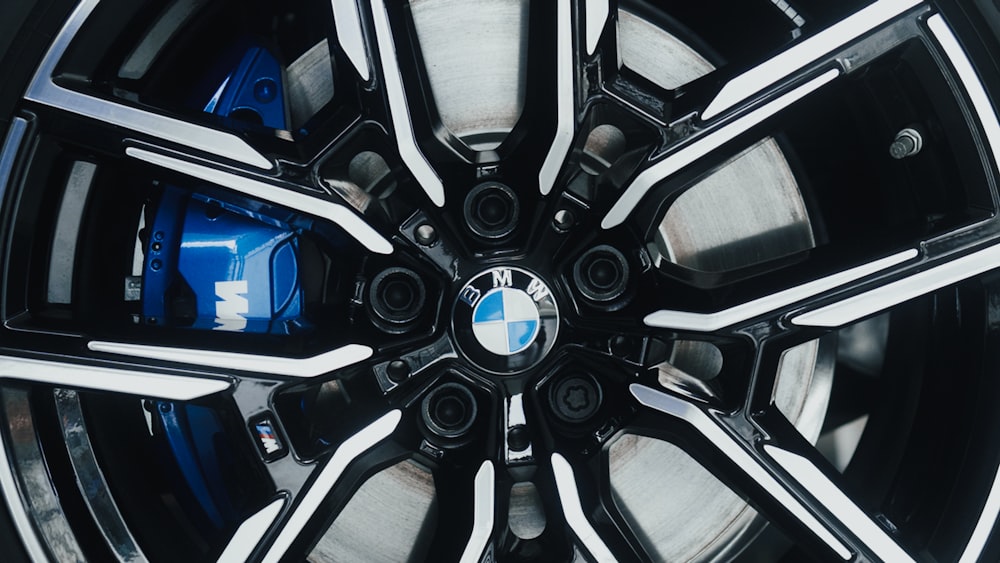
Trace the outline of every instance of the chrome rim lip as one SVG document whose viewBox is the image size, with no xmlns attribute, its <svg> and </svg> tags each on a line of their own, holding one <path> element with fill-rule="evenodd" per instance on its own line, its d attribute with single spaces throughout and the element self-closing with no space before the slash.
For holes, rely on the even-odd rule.
<svg viewBox="0 0 1000 563">
<path fill-rule="evenodd" d="M 815 294 L 826 293 L 831 289 L 838 288 L 840 295 L 858 294 L 847 298 L 826 299 L 831 303 L 818 306 L 813 302 L 808 306 L 799 308 L 787 316 L 790 324 L 810 328 L 820 327 L 837 328 L 934 291 L 957 283 L 991 270 L 990 260 L 993 256 L 993 245 L 974 251 L 960 258 L 934 266 L 924 267 L 930 259 L 926 253 L 914 249 L 906 250 L 888 257 L 883 261 L 878 261 L 866 264 L 857 276 L 848 276 L 844 278 L 836 278 L 839 283 L 814 292 Z M 1000 131 L 996 122 L 996 115 L 989 106 L 985 92 L 976 78 L 971 66 L 963 57 L 961 49 L 941 16 L 935 14 L 927 18 L 927 24 L 951 64 L 956 70 L 965 93 L 971 101 L 971 105 L 975 109 L 979 124 L 984 130 L 988 150 L 995 140 Z M 752 304 L 761 305 L 755 301 L 749 301 L 720 311 L 704 313 L 695 313 L 680 311 L 661 310 L 646 317 L 646 325 L 694 332 L 703 331 L 715 331 L 735 326 L 769 313 L 773 308 L 761 306 L 744 312 L 739 308 Z M 963 560 L 970 560 L 976 557 L 983 548 L 986 542 L 985 536 L 997 512 L 996 492 L 998 480 L 994 480 L 982 514 L 977 520 L 970 543 L 963 551 Z M 811 461 L 805 460 L 808 466 L 802 466 L 798 460 L 802 457 L 776 446 L 766 445 L 763 450 L 794 479 L 799 475 L 798 481 L 816 481 L 817 477 L 809 471 L 815 471 Z M 20 144 L 19 136 L 24 135 L 28 123 L 22 119 L 17 119 L 8 133 L 8 139 L 0 158 L 0 180 L 9 175 Z M 33 375 L 21 375 L 30 371 L 29 366 L 43 366 L 40 360 L 16 359 L 11 358 L 7 378 L 20 379 L 59 385 L 69 384 L 69 377 L 48 379 Z M 607 547 L 601 545 L 601 539 L 584 541 L 582 537 L 591 538 L 598 535 L 596 531 L 587 529 L 591 524 L 583 522 L 577 526 L 569 525 L 588 552 L 599 560 L 601 554 L 611 555 Z M 877 555 L 887 555 L 899 556 L 897 544 L 892 540 L 883 545 L 866 539 L 877 532 L 854 533 L 859 541 Z M 340 223 L 350 233 L 355 236 L 360 232 L 365 232 L 370 228 L 364 223 L 345 206 L 341 206 L 349 219 L 342 219 Z M 779 300 L 780 305 L 772 307 L 784 309 L 806 300 L 812 301 L 813 294 L 805 293 L 798 293 Z M 277 514 L 284 506 L 276 501 L 263 509 L 259 514 L 263 514 L 259 520 L 254 520 L 254 527 L 265 520 L 277 518 Z M 846 499 L 849 506 L 846 512 L 831 511 L 834 517 L 843 521 L 857 520 L 857 508 L 850 499 Z M 49 94 L 37 93 L 38 87 L 33 85 L 29 91 L 28 99 L 48 105 L 57 105 L 57 100 L 45 97 Z M 230 387 L 230 380 L 216 379 L 211 381 L 211 385 L 197 391 L 192 388 L 190 392 L 202 395 L 210 393 L 209 388 L 219 390 Z M 814 85 L 817 89 L 823 84 L 834 79 L 837 73 L 831 71 L 819 77 L 816 83 L 806 83 L 807 87 L 802 92 L 803 97 Z M 377 253 L 387 249 L 389 241 L 371 229 L 371 233 L 383 239 L 366 245 L 370 251 Z M 563 489 L 574 480 L 572 476 L 572 467 L 567 463 L 565 467 L 570 469 L 569 482 L 564 471 L 556 476 L 557 485 L 561 483 L 565 486 L 559 487 L 560 499 L 563 500 Z M 4 478 L 2 482 L 9 505 L 16 492 L 16 485 Z M 222 368 L 231 368 L 223 365 L 223 362 L 234 357 L 220 355 L 215 364 L 203 361 L 193 362 L 203 368 L 207 365 Z M 343 361 L 345 366 L 360 362 L 373 352 L 368 348 L 366 354 L 351 355 L 351 359 Z M 175 360 L 176 356 L 155 355 L 151 350 L 145 350 L 146 355 L 135 353 L 141 357 L 155 357 L 170 362 Z M 442 205 L 445 200 L 440 199 L 436 190 L 432 189 L 427 192 L 428 199 L 436 205 Z M 885 532 L 868 516 L 861 516 L 861 521 L 870 528 L 874 526 L 880 535 Z M 91 350 L 122 353 L 122 349 L 99 349 L 105 343 L 91 342 Z M 845 558 L 850 558 L 850 549 L 841 545 L 843 551 L 833 544 L 828 542 L 838 554 Z M 121 391 L 133 388 L 124 386 L 116 387 L 112 384 L 102 382 L 96 385 Z M 28 537 L 22 538 L 30 547 L 33 542 L 37 549 L 44 551 L 38 542 Z M 141 378 L 152 381 L 154 375 L 138 369 Z M 293 373 L 284 373 L 284 375 L 299 376 L 298 368 L 289 368 Z M 362 235 L 358 238 L 364 244 L 365 240 L 375 240 L 372 236 Z M 633 396 L 640 389 L 640 393 L 649 388 L 633 386 Z M 915 6 L 911 3 L 900 7 L 900 13 Z M 347 227 L 346 222 L 358 220 L 357 227 Z M 387 32 L 389 23 L 387 18 L 383 25 L 383 34 Z M 588 24 L 587 41 L 590 45 L 592 35 Z M 553 466 L 561 464 L 555 457 L 560 454 L 553 454 Z M 791 292 L 795 290 L 801 291 L 807 284 L 787 290 Z M 163 394 L 178 398 L 192 398 L 169 393 Z M 779 104 L 768 108 L 778 112 L 781 108 Z M 548 182 L 540 182 L 542 192 L 547 193 L 544 187 Z M 553 151 L 561 151 L 557 143 L 553 143 Z M 235 367 L 241 371 L 258 371 L 242 367 Z M 825 498 L 827 493 L 820 491 L 817 498 Z M 251 162 L 244 161 L 245 164 L 259 165 L 261 161 Z M 698 416 L 707 416 L 703 410 L 697 410 Z M 818 529 L 829 531 L 825 525 L 819 524 Z M 136 122 L 129 122 L 130 128 L 137 128 Z M 970 229 L 983 226 L 981 224 L 964 227 Z M 734 104 L 724 104 L 727 109 L 734 108 Z M 334 453 L 330 465 L 337 459 L 337 453 Z M 883 269 L 891 269 L 890 273 L 883 275 Z M 405 101 L 395 103 L 398 108 L 400 104 L 406 105 Z M 803 487 L 808 491 L 813 490 L 813 486 Z M 475 551 L 471 542 L 467 549 Z M 406 138 L 397 129 L 397 136 Z M 390 429 L 382 438 L 392 434 Z M 348 345 L 360 348 L 367 348 L 360 345 Z M 357 70 L 360 74 L 362 69 L 355 64 Z M 246 359 L 252 359 L 251 355 L 244 355 Z M 734 314 L 735 310 L 740 310 L 740 315 Z M 681 416 L 680 418 L 690 421 L 688 417 Z M 564 9 L 569 13 L 568 3 Z M 415 141 L 411 141 L 414 146 L 419 144 Z M 420 183 L 426 188 L 426 181 Z M 949 232 L 949 236 L 959 236 Z M 310 375 L 320 375 L 310 371 Z M 303 363 L 307 360 L 294 360 Z M 573 492 L 566 488 L 567 494 Z M 80 8 L 87 6 L 86 1 Z M 693 424 L 697 430 L 699 424 Z M 830 276 L 831 281 L 837 276 Z M 168 377 L 176 377 L 175 373 Z M 608 223 L 607 227 L 615 226 Z M 733 121 L 734 126 L 739 121 Z M 903 269 L 897 269 L 902 264 Z M 272 552 L 277 548 L 271 547 Z M 692 316 L 685 318 L 685 314 Z M 37 76 L 34 84 L 38 82 Z M 171 140 L 167 134 L 167 140 Z"/>
</svg>

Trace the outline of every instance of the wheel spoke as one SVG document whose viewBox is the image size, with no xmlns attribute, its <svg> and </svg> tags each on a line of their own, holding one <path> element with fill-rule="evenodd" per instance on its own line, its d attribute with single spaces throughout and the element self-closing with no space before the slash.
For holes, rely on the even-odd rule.
<svg viewBox="0 0 1000 563">
<path fill-rule="evenodd" d="M 258 373 L 307 378 L 314 377 L 353 365 L 371 357 L 373 351 L 370 347 L 356 344 L 350 344 L 306 358 L 289 358 L 266 355 L 244 354 L 230 352 L 99 341 L 90 341 L 87 346 L 91 351 L 188 364 L 209 368 L 233 369 Z"/>
<path fill-rule="evenodd" d="M 921 3 L 914 0 L 881 0 L 867 8 L 773 56 L 757 66 L 725 82 L 720 91 L 708 93 L 701 91 L 704 84 L 713 84 L 721 80 L 720 76 L 733 69 L 723 68 L 692 84 L 671 110 L 674 122 L 665 135 L 671 139 L 664 154 L 635 176 L 602 221 L 602 228 L 609 229 L 622 224 L 646 194 L 656 186 L 743 134 L 780 114 L 794 104 L 841 76 L 853 74 L 907 39 L 922 33 L 913 14 L 906 13 Z M 701 111 L 701 122 L 694 124 L 693 116 Z M 711 99 L 704 110 L 699 104 Z"/>
<path fill-rule="evenodd" d="M 299 191 L 278 188 L 272 184 L 238 175 L 170 156 L 135 147 L 128 147 L 125 152 L 131 157 L 223 186 L 246 195 L 324 218 L 342 227 L 347 232 L 371 251 L 383 254 L 391 254 L 392 244 L 346 206 L 308 195 Z"/>
<path fill-rule="evenodd" d="M 84 0 L 75 10 L 58 36 L 59 40 L 50 48 L 27 91 L 26 99 L 118 126 L 265 170 L 273 169 L 273 163 L 233 134 L 220 131 L 77 92 L 53 83 L 53 72 L 65 53 L 70 41 L 98 4 L 98 0 Z"/>
<path fill-rule="evenodd" d="M 361 18 L 356 0 L 331 0 L 336 33 L 337 42 L 348 58 L 363 81 L 367 82 L 370 78 L 368 55 L 363 33 Z"/>
<path fill-rule="evenodd" d="M 58 361 L 5 356 L 0 356 L 0 377 L 28 382 L 56 385 L 67 388 L 99 390 L 172 400 L 190 400 L 220 392 L 230 388 L 232 381 L 228 379 L 189 376 L 153 371 L 87 365 Z"/>
<path fill-rule="evenodd" d="M 775 315 L 796 302 L 817 298 L 830 291 L 899 265 L 917 257 L 919 253 L 914 248 L 847 270 L 822 278 L 717 312 L 709 313 L 697 313 L 663 310 L 652 313 L 645 318 L 645 322 L 648 326 L 681 330 L 710 332 L 749 321 L 756 318 Z"/>
<path fill-rule="evenodd" d="M 859 539 L 863 545 L 883 561 L 913 561 L 912 557 L 904 550 L 881 528 L 816 467 L 807 458 L 766 443 L 763 447 L 765 453 L 801 487 L 806 490 L 827 510 Z"/>
<path fill-rule="evenodd" d="M 407 93 L 403 85 L 400 66 L 386 5 L 383 0 L 374 0 L 371 4 L 375 30 L 375 37 L 378 47 L 378 60 L 392 121 L 392 127 L 399 154 L 405 164 L 432 202 L 439 207 L 445 204 L 445 191 L 440 177 L 431 165 L 417 143 L 409 106 L 407 102 Z"/>
<path fill-rule="evenodd" d="M 474 504 L 472 532 L 460 559 L 460 563 L 479 563 L 485 555 L 487 550 L 490 546 L 494 534 L 496 510 L 496 481 L 495 470 L 492 462 L 488 460 L 483 462 L 476 474 L 474 484 Z"/>
<path fill-rule="evenodd" d="M 891 20 L 920 4 L 921 0 L 880 0 L 809 38 L 774 56 L 757 66 L 729 80 L 701 113 L 702 120 L 712 119 L 765 89 L 786 80 L 826 54 L 839 50 Z"/>
<path fill-rule="evenodd" d="M 317 473 L 311 484 L 294 498 L 292 508 L 283 517 L 279 523 L 276 537 L 263 556 L 264 562 L 277 562 L 283 557 L 327 496 L 334 488 L 349 465 L 366 452 L 391 435 L 400 421 L 401 411 L 395 410 L 386 414 L 343 442 Z"/>
<path fill-rule="evenodd" d="M 793 317 L 792 322 L 799 326 L 838 327 L 890 308 L 901 303 L 944 287 L 969 279 L 996 268 L 1000 257 L 1000 245 L 993 245 L 982 250 L 951 260 L 901 279 Z"/>
<path fill-rule="evenodd" d="M 273 526 L 286 504 L 286 499 L 277 499 L 241 523 L 218 559 L 218 563 L 242 563 L 249 560 L 258 542 Z"/>
<path fill-rule="evenodd" d="M 694 141 L 673 152 L 638 174 L 601 222 L 601 228 L 608 229 L 621 225 L 643 198 L 654 186 L 723 145 L 773 116 L 837 78 L 841 73 L 837 70 L 829 70 L 785 94 L 774 99 L 721 127 L 712 130 L 700 136 Z"/>
<path fill-rule="evenodd" d="M 556 39 L 557 43 L 555 51 L 556 101 L 556 125 L 555 136 L 547 152 L 538 176 L 540 190 L 542 194 L 549 194 L 572 144 L 575 128 L 574 63 L 573 46 L 574 42 L 572 6 L 570 0 L 560 0 L 556 7 Z"/>
<path fill-rule="evenodd" d="M 551 463 L 556 485 L 566 522 L 583 547 L 593 559 L 601 563 L 609 563 L 617 561 L 609 548 L 590 523 L 583 509 L 573 468 L 563 456 L 557 453 L 552 453 Z"/>
<path fill-rule="evenodd" d="M 656 411 L 687 422 L 720 453 L 730 460 L 750 479 L 757 484 L 773 499 L 840 557 L 845 560 L 852 558 L 851 550 L 826 527 L 813 511 L 791 493 L 787 489 L 760 460 L 758 456 L 750 455 L 743 444 L 739 443 L 710 416 L 701 409 L 692 404 L 667 394 L 638 384 L 630 385 L 630 393 L 643 405 Z"/>
</svg>

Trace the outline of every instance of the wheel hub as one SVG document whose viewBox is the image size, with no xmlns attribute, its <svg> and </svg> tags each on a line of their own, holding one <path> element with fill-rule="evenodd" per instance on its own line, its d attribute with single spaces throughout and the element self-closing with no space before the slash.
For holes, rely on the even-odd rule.
<svg viewBox="0 0 1000 563">
<path fill-rule="evenodd" d="M 502 266 L 487 269 L 477 274 L 464 284 L 457 296 L 452 317 L 452 325 L 455 342 L 466 358 L 475 365 L 492 373 L 504 375 L 520 373 L 538 364 L 552 348 L 557 338 L 560 320 L 557 303 L 547 283 L 538 276 L 521 268 Z"/>
</svg>

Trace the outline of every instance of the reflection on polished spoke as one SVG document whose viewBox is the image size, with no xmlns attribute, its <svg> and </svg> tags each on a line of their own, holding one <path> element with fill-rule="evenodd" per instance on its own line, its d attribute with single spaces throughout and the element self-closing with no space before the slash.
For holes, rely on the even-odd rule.
<svg viewBox="0 0 1000 563">
<path fill-rule="evenodd" d="M 827 510 L 840 521 L 850 525 L 851 532 L 857 536 L 880 560 L 904 563 L 913 560 L 896 542 L 855 504 L 833 483 L 808 460 L 798 455 L 771 445 L 765 445 L 764 450 L 771 458 L 818 501 Z"/>
<path fill-rule="evenodd" d="M 876 288 L 852 297 L 797 316 L 792 319 L 793 323 L 801 326 L 838 327 L 879 312 L 911 299 L 976 276 L 998 267 L 1000 263 L 1000 245 L 996 245 L 948 262 L 894 282 Z"/>
<path fill-rule="evenodd" d="M 277 519 L 286 502 L 283 498 L 274 501 L 246 520 L 240 525 L 219 558 L 217 563 L 243 563 L 247 561 L 260 541 Z"/>
<path fill-rule="evenodd" d="M 680 330 L 701 331 L 714 331 L 772 313 L 799 301 L 816 297 L 836 288 L 897 265 L 917 257 L 919 253 L 916 249 L 911 249 L 878 260 L 751 301 L 722 311 L 711 313 L 697 313 L 663 310 L 652 313 L 643 320 L 647 326 Z M 799 316 L 794 321 L 798 324 Z"/>
<path fill-rule="evenodd" d="M 574 473 L 572 467 L 564 457 L 557 453 L 553 453 L 551 459 L 552 468 L 560 500 L 567 523 L 591 557 L 600 563 L 611 563 L 617 560 L 589 522 L 583 510 L 581 503 Z"/>
<path fill-rule="evenodd" d="M 636 207 L 644 196 L 658 183 L 665 180 L 677 172 L 778 113 L 840 76 L 840 70 L 833 69 L 827 71 L 785 94 L 776 98 L 718 129 L 708 132 L 644 170 L 631 182 L 603 219 L 601 225 L 602 229 L 609 229 L 620 225 Z"/>
<path fill-rule="evenodd" d="M 445 203 L 444 187 L 440 178 L 428 162 L 417 144 L 401 75 L 386 7 L 383 0 L 372 0 L 372 10 L 385 91 L 390 109 L 393 128 L 400 156 L 419 184 L 434 204 L 440 207 Z"/>
<path fill-rule="evenodd" d="M 478 563 L 481 559 L 490 542 L 494 526 L 495 504 L 495 492 L 496 486 L 494 465 L 488 460 L 483 462 L 475 477 L 474 488 L 474 503 L 473 528 L 467 545 L 460 559 L 460 563 Z"/>
<path fill-rule="evenodd" d="M 370 77 L 367 55 L 363 34 L 360 17 L 356 0 L 332 0 L 332 6 L 338 42 L 362 79 L 367 82 Z"/>
<path fill-rule="evenodd" d="M 125 369 L 111 368 L 5 356 L 0 356 L 0 378 L 14 379 L 78 389 L 91 389 L 173 400 L 190 400 L 220 392 L 230 388 L 231 380 L 185 376 Z"/>
<path fill-rule="evenodd" d="M 234 135 L 84 94 L 56 85 L 52 80 L 56 66 L 62 58 L 71 40 L 97 5 L 99 0 L 83 0 L 72 14 L 40 65 L 25 96 L 29 100 L 159 138 L 266 170 L 273 168 L 272 162 Z"/>
<path fill-rule="evenodd" d="M 586 13 L 585 17 L 586 25 L 586 38 L 587 54 L 593 54 L 594 53 L 610 14 L 610 0 L 587 0 L 586 5 Z"/>
<path fill-rule="evenodd" d="M 668 394 L 637 384 L 631 384 L 630 393 L 644 406 L 685 421 L 691 425 L 717 449 L 786 509 L 844 560 L 849 560 L 852 555 L 850 550 L 825 527 L 809 509 L 797 499 L 780 483 L 773 477 L 768 469 L 746 451 L 742 445 L 699 407 Z"/>
<path fill-rule="evenodd" d="M 781 82 L 822 56 L 857 39 L 906 11 L 920 4 L 920 0 L 878 0 L 878 1 L 825 30 L 780 53 L 728 82 L 702 113 L 702 119 L 707 120 L 731 108 L 766 88 Z"/>
<path fill-rule="evenodd" d="M 131 147 L 125 153 L 134 158 L 226 187 L 252 197 L 267 201 L 329 220 L 343 228 L 346 232 L 371 251 L 381 254 L 391 254 L 393 250 L 392 244 L 346 206 L 263 182 L 147 150 Z"/>
<path fill-rule="evenodd" d="M 373 352 L 370 347 L 356 344 L 349 344 L 330 351 L 306 358 L 293 358 L 204 350 L 99 341 L 90 341 L 87 346 L 91 351 L 117 354 L 217 368 L 222 368 L 293 377 L 314 377 L 352 365 L 371 357 Z"/>
<path fill-rule="evenodd" d="M 570 0 L 557 0 L 556 15 L 557 19 L 556 30 L 555 71 L 556 75 L 556 130 L 554 138 L 539 173 L 539 187 L 542 194 L 548 194 L 551 190 L 573 141 L 575 108 L 574 99 L 574 87 L 573 24 Z"/>
<path fill-rule="evenodd" d="M 336 450 L 283 524 L 281 531 L 263 559 L 265 563 L 273 563 L 279 561 L 285 554 L 300 532 L 338 481 L 348 465 L 361 455 L 392 434 L 401 419 L 401 411 L 394 409 L 343 442 Z"/>
</svg>

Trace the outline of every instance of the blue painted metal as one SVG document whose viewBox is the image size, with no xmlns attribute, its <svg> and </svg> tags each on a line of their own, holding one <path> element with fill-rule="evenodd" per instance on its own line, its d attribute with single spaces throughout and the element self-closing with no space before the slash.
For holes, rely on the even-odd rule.
<svg viewBox="0 0 1000 563">
<path fill-rule="evenodd" d="M 198 194 L 190 194 L 174 187 L 166 187 L 157 211 L 147 249 L 143 286 L 143 315 L 150 324 L 183 325 L 197 329 L 265 333 L 285 333 L 309 324 L 302 318 L 303 296 L 299 281 L 298 234 L 292 227 L 272 217 Z"/>
<path fill-rule="evenodd" d="M 224 436 L 225 432 L 215 412 L 211 408 L 167 402 L 155 402 L 153 411 L 162 425 L 166 439 L 166 445 L 182 476 L 191 499 L 203 510 L 209 524 L 219 529 L 237 520 L 241 511 L 227 492 L 225 472 L 223 468 L 222 452 L 217 449 L 216 442 L 228 440 Z M 180 500 L 184 503 L 186 495 L 181 495 Z"/>
<path fill-rule="evenodd" d="M 205 112 L 247 120 L 259 120 L 264 126 L 276 129 L 287 129 L 287 119 L 282 67 L 270 52 L 263 48 L 257 46 L 248 48 L 237 65 L 228 75 L 204 108 Z"/>
</svg>

